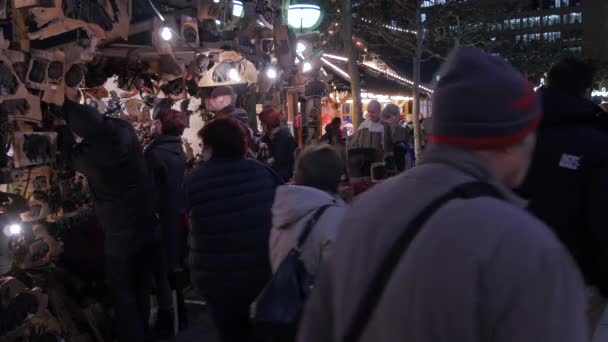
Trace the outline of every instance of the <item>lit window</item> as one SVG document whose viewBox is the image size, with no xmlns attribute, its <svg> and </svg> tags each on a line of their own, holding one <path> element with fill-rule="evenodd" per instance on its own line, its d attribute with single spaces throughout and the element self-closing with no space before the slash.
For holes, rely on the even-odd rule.
<svg viewBox="0 0 608 342">
<path fill-rule="evenodd" d="M 423 0 L 422 4 L 420 5 L 423 7 L 431 7 L 437 5 L 441 5 L 446 3 L 446 0 Z"/>
</svg>

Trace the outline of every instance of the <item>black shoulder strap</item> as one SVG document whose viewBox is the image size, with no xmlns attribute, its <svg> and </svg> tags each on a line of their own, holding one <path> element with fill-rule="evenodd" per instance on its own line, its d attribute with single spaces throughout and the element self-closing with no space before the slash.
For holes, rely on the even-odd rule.
<svg viewBox="0 0 608 342">
<path fill-rule="evenodd" d="M 347 328 L 346 332 L 342 341 L 347 342 L 357 342 L 361 336 L 383 293 L 387 284 L 391 277 L 395 268 L 403 257 L 411 243 L 434 213 L 449 201 L 458 198 L 469 199 L 486 196 L 499 198 L 503 197 L 496 188 L 487 183 L 479 182 L 471 182 L 456 187 L 444 195 L 433 201 L 418 214 L 407 226 L 400 234 L 385 256 L 379 268 L 374 275 L 356 310 L 350 325 Z"/>
<path fill-rule="evenodd" d="M 320 218 L 323 214 L 329 207 L 334 206 L 334 204 L 328 204 L 318 208 L 313 215 L 311 219 L 309 219 L 300 235 L 298 239 L 296 248 L 300 248 L 304 244 L 311 232 L 313 227 L 314 227 Z"/>
</svg>

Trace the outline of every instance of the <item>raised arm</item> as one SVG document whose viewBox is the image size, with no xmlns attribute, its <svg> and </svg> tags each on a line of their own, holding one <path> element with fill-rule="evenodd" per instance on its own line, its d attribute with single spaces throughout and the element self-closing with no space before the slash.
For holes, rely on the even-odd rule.
<svg viewBox="0 0 608 342">
<path fill-rule="evenodd" d="M 84 139 L 92 139 L 102 133 L 106 130 L 103 117 L 97 110 L 90 106 L 81 104 L 68 100 L 66 100 L 63 106 L 63 111 L 72 131 Z"/>
</svg>

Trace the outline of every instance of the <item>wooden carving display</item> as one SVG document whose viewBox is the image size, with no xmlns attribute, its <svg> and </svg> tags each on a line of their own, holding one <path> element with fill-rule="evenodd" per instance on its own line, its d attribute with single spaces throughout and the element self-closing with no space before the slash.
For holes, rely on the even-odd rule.
<svg viewBox="0 0 608 342">
<path fill-rule="evenodd" d="M 28 93 L 27 90 L 13 69 L 11 61 L 4 55 L 0 55 L 0 100 L 25 99 Z"/>
<path fill-rule="evenodd" d="M 65 69 L 65 64 L 64 53 L 59 50 L 53 51 L 47 70 L 46 82 L 42 99 L 45 102 L 63 106 L 65 95 L 65 83 L 64 79 Z"/>
<path fill-rule="evenodd" d="M 57 148 L 57 133 L 53 132 L 15 132 L 14 139 L 14 162 L 16 167 L 22 167 L 49 163 L 54 161 Z"/>
<path fill-rule="evenodd" d="M 198 29 L 198 23 L 197 19 L 186 15 L 181 15 L 181 35 L 185 42 L 193 46 L 199 46 L 200 41 Z"/>
<path fill-rule="evenodd" d="M 219 15 L 220 4 L 223 0 L 220 1 L 220 3 L 216 3 L 212 0 L 197 0 L 197 15 L 199 20 L 217 19 Z"/>
</svg>

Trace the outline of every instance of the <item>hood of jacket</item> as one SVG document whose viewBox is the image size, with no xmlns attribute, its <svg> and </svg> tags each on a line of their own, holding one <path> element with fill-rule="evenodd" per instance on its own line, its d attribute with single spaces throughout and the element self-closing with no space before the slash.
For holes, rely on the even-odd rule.
<svg viewBox="0 0 608 342">
<path fill-rule="evenodd" d="M 230 113 L 231 116 L 245 124 L 248 124 L 249 117 L 246 111 L 240 108 L 238 108 L 232 105 L 230 105 L 221 110 L 223 112 Z"/>
<path fill-rule="evenodd" d="M 181 137 L 177 136 L 160 135 L 148 146 L 147 151 L 155 149 L 159 149 L 168 152 L 176 154 L 183 154 L 183 148 L 182 144 L 183 144 Z"/>
<path fill-rule="evenodd" d="M 599 106 L 587 99 L 582 98 L 570 95 L 559 90 L 550 88 L 541 88 L 539 91 L 543 107 L 543 119 L 541 123 L 541 127 L 567 123 L 593 120 L 602 114 L 605 114 Z"/>
<path fill-rule="evenodd" d="M 345 203 L 340 199 L 326 192 L 311 187 L 292 185 L 285 185 L 277 188 L 274 205 L 272 209 L 273 217 L 273 227 L 280 229 L 288 229 L 294 226 L 294 224 L 316 209 L 324 205 L 331 204 L 338 206 L 345 206 Z"/>
</svg>

